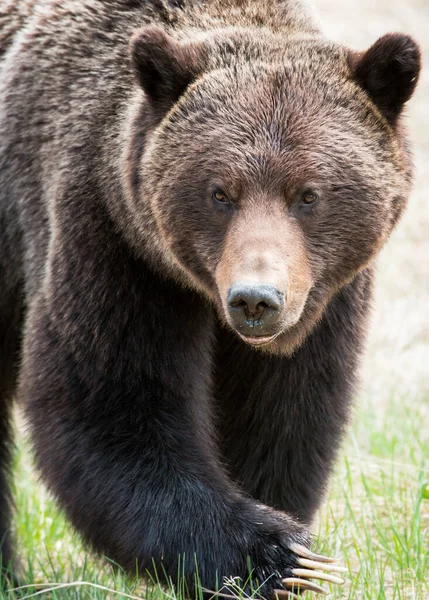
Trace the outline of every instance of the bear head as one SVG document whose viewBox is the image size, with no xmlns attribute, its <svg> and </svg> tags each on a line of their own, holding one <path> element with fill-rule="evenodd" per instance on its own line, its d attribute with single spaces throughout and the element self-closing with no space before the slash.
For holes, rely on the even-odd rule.
<svg viewBox="0 0 429 600">
<path fill-rule="evenodd" d="M 407 35 L 388 34 L 361 54 L 328 42 L 316 35 L 281 36 L 263 29 L 258 37 L 253 30 L 225 29 L 179 41 L 153 25 L 136 32 L 131 42 L 132 63 L 140 85 L 145 127 L 145 143 L 138 161 L 139 185 L 132 209 L 143 233 L 153 222 L 150 243 L 182 283 L 200 291 L 215 304 L 221 320 L 249 345 L 290 356 L 317 323 L 331 298 L 373 260 L 392 230 L 406 204 L 413 172 L 400 118 L 404 105 L 414 91 L 421 66 L 418 45 Z"/>
</svg>

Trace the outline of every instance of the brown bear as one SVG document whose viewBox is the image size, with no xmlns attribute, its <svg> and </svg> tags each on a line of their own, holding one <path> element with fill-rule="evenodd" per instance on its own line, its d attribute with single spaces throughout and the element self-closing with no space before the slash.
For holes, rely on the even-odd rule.
<svg viewBox="0 0 429 600">
<path fill-rule="evenodd" d="M 197 570 L 203 588 L 215 590 L 230 576 L 252 583 L 263 598 L 295 588 L 321 590 L 311 579 L 330 577 L 314 571 L 324 559 L 311 554 L 308 527 L 321 499 L 348 417 L 370 304 L 373 261 L 403 211 L 410 189 L 412 169 L 401 117 L 403 106 L 413 93 L 421 66 L 418 46 L 408 35 L 386 34 L 364 53 L 326 41 L 305 5 L 296 0 L 16 0 L 3 6 L 0 22 L 0 532 L 3 566 L 13 563 L 9 486 L 11 397 L 18 397 L 27 411 L 38 467 L 69 519 L 91 545 L 130 570 L 153 570 L 176 582 L 179 564 L 192 594 Z"/>
</svg>

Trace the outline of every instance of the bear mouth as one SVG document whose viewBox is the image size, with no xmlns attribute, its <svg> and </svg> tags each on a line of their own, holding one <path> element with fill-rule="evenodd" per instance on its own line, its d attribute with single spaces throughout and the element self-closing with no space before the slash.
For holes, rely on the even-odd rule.
<svg viewBox="0 0 429 600">
<path fill-rule="evenodd" d="M 255 346 L 262 346 L 271 343 L 281 332 L 276 333 L 271 335 L 259 336 L 246 336 L 238 332 L 237 332 L 240 338 L 248 344 Z"/>
</svg>

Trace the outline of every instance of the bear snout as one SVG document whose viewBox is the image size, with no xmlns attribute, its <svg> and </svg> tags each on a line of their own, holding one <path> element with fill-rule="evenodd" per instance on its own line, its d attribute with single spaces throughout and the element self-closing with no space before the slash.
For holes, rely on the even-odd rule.
<svg viewBox="0 0 429 600">
<path fill-rule="evenodd" d="M 240 336 L 251 343 L 266 343 L 279 333 L 279 325 L 281 321 L 285 305 L 285 294 L 272 285 L 243 282 L 234 282 L 228 290 L 227 305 L 229 315 L 233 324 Z"/>
</svg>

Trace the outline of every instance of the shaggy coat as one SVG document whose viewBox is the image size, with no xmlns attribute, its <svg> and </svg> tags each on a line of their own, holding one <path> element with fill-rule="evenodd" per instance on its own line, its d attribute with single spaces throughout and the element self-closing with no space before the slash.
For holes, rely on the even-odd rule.
<svg viewBox="0 0 429 600">
<path fill-rule="evenodd" d="M 0 13 L 0 540 L 3 566 L 14 562 L 9 489 L 11 398 L 16 396 L 25 407 L 40 473 L 77 530 L 96 549 L 132 571 L 154 569 L 176 581 L 179 560 L 189 587 L 193 587 L 196 556 L 201 584 L 212 590 L 230 576 L 248 577 L 249 557 L 254 578 L 264 583 L 258 594 L 266 598 L 299 563 L 291 543 L 310 544 L 308 526 L 320 503 L 349 413 L 371 296 L 372 262 L 403 211 L 410 190 L 411 166 L 400 119 L 401 108 L 414 91 L 420 67 L 418 47 L 407 35 L 387 35 L 362 54 L 324 40 L 307 7 L 297 0 L 16 0 L 4 3 Z M 231 290 L 244 283 L 246 289 L 274 290 L 279 304 L 231 300 Z"/>
</svg>

